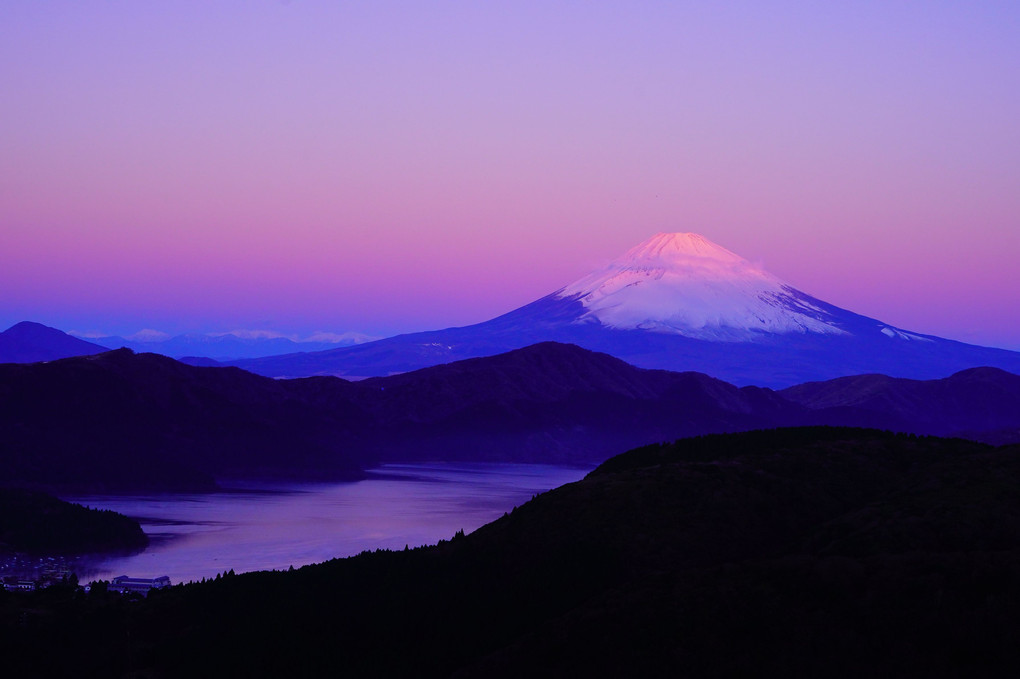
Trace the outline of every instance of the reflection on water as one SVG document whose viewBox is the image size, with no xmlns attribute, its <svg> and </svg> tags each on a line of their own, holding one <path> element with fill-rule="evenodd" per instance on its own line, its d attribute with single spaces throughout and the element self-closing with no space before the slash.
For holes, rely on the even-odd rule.
<svg viewBox="0 0 1020 679">
<path fill-rule="evenodd" d="M 450 538 L 459 529 L 469 533 L 538 493 L 582 478 L 589 469 L 543 465 L 495 464 L 431 464 L 427 465 L 387 465 L 370 471 L 368 480 L 335 484 L 235 484 L 220 493 L 189 495 L 83 496 L 66 499 L 93 507 L 113 510 L 137 519 L 151 539 L 150 547 L 139 555 L 108 558 L 77 568 L 82 581 L 111 578 L 123 574 L 138 577 L 169 575 L 174 583 L 205 579 L 231 569 L 238 573 L 257 570 L 285 569 L 376 549 L 403 549 Z"/>
</svg>

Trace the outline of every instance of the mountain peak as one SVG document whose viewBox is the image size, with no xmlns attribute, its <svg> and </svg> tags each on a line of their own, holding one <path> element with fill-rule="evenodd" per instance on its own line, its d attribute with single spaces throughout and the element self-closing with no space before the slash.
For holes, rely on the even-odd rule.
<svg viewBox="0 0 1020 679">
<path fill-rule="evenodd" d="M 0 333 L 0 362 L 23 363 L 52 360 L 74 356 L 92 354 L 107 351 L 105 347 L 73 337 L 59 330 L 36 322 L 22 321 Z"/>
<path fill-rule="evenodd" d="M 660 232 L 627 252 L 622 259 L 634 262 L 653 260 L 667 262 L 691 258 L 713 260 L 722 262 L 751 264 L 746 260 L 697 233 L 672 233 Z"/>
<path fill-rule="evenodd" d="M 45 334 L 54 335 L 61 335 L 65 334 L 54 328 L 32 321 L 20 321 L 3 332 L 3 334 L 11 336 L 24 336 Z"/>
<path fill-rule="evenodd" d="M 659 233 L 631 249 L 604 269 L 590 274 L 555 293 L 557 297 L 579 300 L 586 310 L 578 322 L 596 322 L 615 329 L 639 329 L 682 335 L 693 338 L 730 341 L 749 341 L 764 334 L 813 332 L 827 334 L 845 333 L 816 299 L 798 291 L 755 264 L 695 233 Z"/>
</svg>

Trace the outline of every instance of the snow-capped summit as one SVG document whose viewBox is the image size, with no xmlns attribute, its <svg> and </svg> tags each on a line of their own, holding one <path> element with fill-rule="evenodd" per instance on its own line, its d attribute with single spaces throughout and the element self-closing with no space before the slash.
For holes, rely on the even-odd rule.
<svg viewBox="0 0 1020 679">
<path fill-rule="evenodd" d="M 762 332 L 775 333 L 807 332 L 841 334 L 846 332 L 836 325 L 836 319 L 812 299 L 756 265 L 700 235 L 692 233 L 659 233 L 631 250 L 602 270 L 594 272 L 554 293 L 558 298 L 578 300 L 586 310 L 579 322 L 596 322 L 615 329 L 639 329 L 678 334 L 693 338 L 735 341 L 750 339 Z"/>
<path fill-rule="evenodd" d="M 661 233 L 636 246 L 611 264 L 531 303 L 487 321 L 469 326 L 397 336 L 346 348 L 233 362 L 240 367 L 273 377 L 331 374 L 352 377 L 392 374 L 462 359 L 491 355 L 545 341 L 569 343 L 615 356 L 640 367 L 703 372 L 739 385 L 753 384 L 778 388 L 809 381 L 871 372 L 918 379 L 941 377 L 975 366 L 995 366 L 1020 374 L 1020 353 L 969 345 L 906 331 L 833 305 L 799 291 L 757 265 L 695 233 Z"/>
<path fill-rule="evenodd" d="M 700 264 L 713 260 L 720 262 L 734 264 L 748 264 L 745 259 L 697 233 L 669 233 L 661 232 L 628 250 L 622 259 L 635 263 L 644 262 L 662 262 L 674 265 L 694 262 Z"/>
</svg>

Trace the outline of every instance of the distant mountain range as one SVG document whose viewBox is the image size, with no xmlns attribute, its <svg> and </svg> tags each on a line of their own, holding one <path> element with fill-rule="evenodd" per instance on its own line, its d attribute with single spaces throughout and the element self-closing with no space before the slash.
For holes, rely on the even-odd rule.
<svg viewBox="0 0 1020 679">
<path fill-rule="evenodd" d="M 98 338 L 92 344 L 34 323 L 20 323 L 0 335 L 0 362 L 28 362 L 95 353 L 105 347 L 164 354 L 197 366 L 232 365 L 268 377 L 338 376 L 353 379 L 391 375 L 470 358 L 495 355 L 541 342 L 569 343 L 615 356 L 640 367 L 705 373 L 734 384 L 784 388 L 805 382 L 872 373 L 912 379 L 937 379 L 971 367 L 991 366 L 1020 374 L 1020 352 L 977 346 L 908 331 L 831 305 L 796 289 L 748 261 L 695 233 L 662 233 L 637 246 L 610 265 L 532 303 L 491 320 L 470 326 L 408 334 L 372 341 L 364 336 L 351 335 L 337 343 L 297 342 L 281 337 L 225 335 L 183 335 L 171 338 Z"/>
<path fill-rule="evenodd" d="M 23 321 L 0 333 L 0 363 L 27 363 L 100 353 L 111 349 L 126 348 L 138 353 L 156 353 L 178 359 L 189 358 L 191 362 L 213 364 L 228 360 L 263 357 L 290 353 L 322 351 L 356 344 L 376 339 L 359 333 L 346 333 L 326 341 L 297 341 L 284 337 L 255 334 L 251 335 L 228 333 L 212 335 L 204 334 L 186 334 L 170 337 L 155 333 L 151 336 L 128 338 L 113 336 L 94 337 L 86 340 L 35 322 Z"/>
<path fill-rule="evenodd" d="M 171 337 L 154 339 L 132 339 L 115 336 L 94 338 L 94 342 L 110 349 L 128 348 L 136 352 L 157 353 L 177 359 L 189 357 L 210 359 L 221 361 L 264 357 L 291 353 L 324 351 L 353 345 L 373 339 L 367 336 L 350 333 L 336 341 L 297 341 L 284 337 L 239 335 L 230 333 L 216 335 L 200 334 L 184 334 Z"/>
<path fill-rule="evenodd" d="M 528 305 L 491 320 L 471 326 L 402 335 L 351 347 L 230 362 L 247 370 L 272 377 L 327 375 L 358 377 L 388 375 L 467 358 L 491 355 L 545 341 L 568 343 L 610 354 L 640 367 L 703 372 L 735 384 L 782 388 L 803 382 L 864 373 L 877 373 L 916 379 L 933 379 L 971 367 L 992 366 L 1020 373 L 1020 352 L 975 346 L 903 330 L 831 305 L 796 289 L 748 261 L 694 233 L 662 233 L 635 247 L 614 263 Z"/>
<path fill-rule="evenodd" d="M 352 382 L 330 377 L 275 381 L 233 368 L 197 368 L 154 354 L 136 355 L 125 349 L 92 356 L 25 365 L 0 364 L 0 485 L 115 491 L 146 489 L 174 490 L 212 488 L 216 478 L 359 479 L 364 467 L 386 461 L 465 460 L 548 462 L 594 464 L 633 446 L 694 435 L 811 424 L 858 425 L 925 434 L 957 434 L 999 442 L 1020 440 L 1020 376 L 995 369 L 973 369 L 939 380 L 919 382 L 871 376 L 802 386 L 782 392 L 756 387 L 737 387 L 702 374 L 639 369 L 613 357 L 570 345 L 544 343 L 494 356 L 468 360 L 388 377 Z"/>
</svg>

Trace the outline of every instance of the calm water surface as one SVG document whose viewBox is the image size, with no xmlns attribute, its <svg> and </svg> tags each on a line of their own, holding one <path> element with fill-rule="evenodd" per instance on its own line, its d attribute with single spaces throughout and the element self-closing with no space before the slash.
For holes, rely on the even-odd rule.
<svg viewBox="0 0 1020 679">
<path fill-rule="evenodd" d="M 582 478 L 591 468 L 511 464 L 433 464 L 425 465 L 387 465 L 370 471 L 368 480 L 337 484 L 235 485 L 220 493 L 185 495 L 89 496 L 65 498 L 92 507 L 114 510 L 137 519 L 151 539 L 150 547 L 138 555 L 106 558 L 76 567 L 82 581 L 115 577 L 122 574 L 138 577 L 169 575 L 174 583 L 208 578 L 230 569 L 240 572 L 297 567 L 378 548 L 403 549 L 450 538 L 459 529 L 468 533 L 530 499 L 533 495 Z"/>
</svg>

